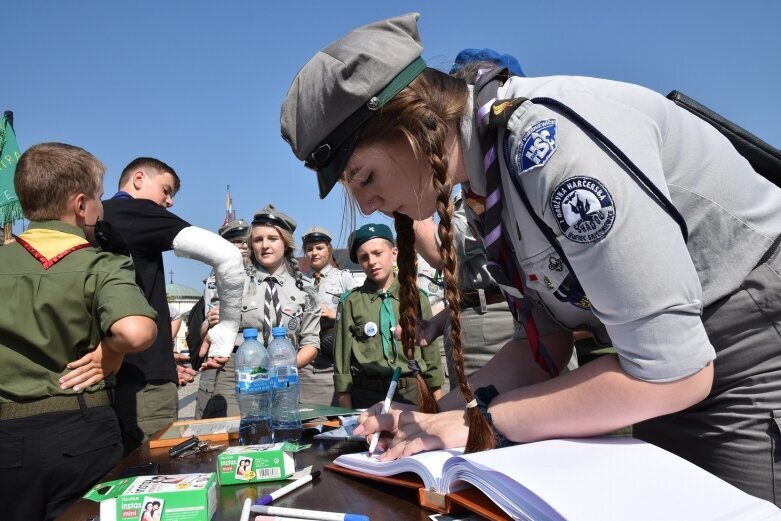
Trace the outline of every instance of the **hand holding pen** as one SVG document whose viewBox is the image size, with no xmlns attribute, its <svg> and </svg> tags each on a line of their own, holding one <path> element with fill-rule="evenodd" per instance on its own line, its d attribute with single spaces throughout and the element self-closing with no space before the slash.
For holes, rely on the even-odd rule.
<svg viewBox="0 0 781 521">
<path fill-rule="evenodd" d="M 382 407 L 381 414 L 385 414 L 389 411 L 392 400 L 396 390 L 401 373 L 401 367 L 395 367 L 392 379 Z M 373 436 L 369 448 L 369 454 L 374 454 L 381 434 L 378 430 Z"/>
</svg>

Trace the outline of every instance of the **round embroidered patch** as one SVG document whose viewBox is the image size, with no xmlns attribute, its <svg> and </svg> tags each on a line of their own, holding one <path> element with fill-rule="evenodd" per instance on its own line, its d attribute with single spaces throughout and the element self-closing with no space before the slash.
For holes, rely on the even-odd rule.
<svg viewBox="0 0 781 521">
<path fill-rule="evenodd" d="M 287 324 L 287 328 L 289 331 L 293 331 L 297 329 L 298 325 L 298 319 L 294 317 L 289 320 Z"/>
<path fill-rule="evenodd" d="M 570 240 L 579 243 L 591 243 L 600 240 L 606 236 L 615 222 L 616 210 L 612 196 L 602 183 L 595 178 L 583 176 L 577 176 L 568 179 L 559 184 L 552 192 L 549 199 L 549 205 L 558 222 L 562 234 Z"/>
</svg>

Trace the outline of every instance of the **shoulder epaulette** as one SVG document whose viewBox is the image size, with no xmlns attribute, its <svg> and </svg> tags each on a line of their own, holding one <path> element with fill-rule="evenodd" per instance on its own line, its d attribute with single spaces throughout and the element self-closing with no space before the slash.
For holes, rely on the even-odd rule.
<svg viewBox="0 0 781 521">
<path fill-rule="evenodd" d="M 351 294 L 353 290 L 351 289 L 349 290 L 347 290 L 343 293 L 342 294 L 339 299 L 339 304 L 340 304 Z"/>
</svg>

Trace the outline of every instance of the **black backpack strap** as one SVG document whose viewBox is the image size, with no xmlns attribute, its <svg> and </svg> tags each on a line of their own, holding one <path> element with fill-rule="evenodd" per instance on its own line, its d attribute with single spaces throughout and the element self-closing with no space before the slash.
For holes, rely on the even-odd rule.
<svg viewBox="0 0 781 521">
<path fill-rule="evenodd" d="M 743 157 L 747 159 L 755 171 L 778 186 L 781 186 L 781 150 L 774 147 L 753 134 L 682 93 L 675 90 L 668 94 L 667 98 L 710 124 L 726 137 Z"/>
</svg>

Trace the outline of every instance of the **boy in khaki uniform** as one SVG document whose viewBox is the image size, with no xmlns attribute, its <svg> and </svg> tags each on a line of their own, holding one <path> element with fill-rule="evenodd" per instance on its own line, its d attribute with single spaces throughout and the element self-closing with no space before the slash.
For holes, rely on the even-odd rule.
<svg viewBox="0 0 781 521">
<path fill-rule="evenodd" d="M 28 521 L 54 518 L 121 460 L 122 448 L 119 424 L 107 391 L 114 388 L 114 378 L 102 378 L 117 370 L 125 354 L 141 352 L 156 338 L 155 313 L 135 283 L 133 265 L 127 257 L 104 252 L 90 245 L 95 242 L 95 227 L 102 216 L 103 165 L 84 149 L 58 143 L 44 143 L 31 147 L 19 159 L 13 183 L 30 226 L 12 243 L 0 248 L 0 292 L 5 303 L 0 317 L 0 489 L 11 501 L 3 502 L 3 519 Z M 67 385 L 77 385 L 68 390 L 62 380 L 68 364 L 93 351 L 94 369 Z"/>
<path fill-rule="evenodd" d="M 415 364 L 436 398 L 441 396 L 440 388 L 444 381 L 439 350 L 414 348 L 414 360 L 410 361 L 405 355 L 400 342 L 395 341 L 394 334 L 399 315 L 399 283 L 392 269 L 397 251 L 390 228 L 383 224 L 366 224 L 352 234 L 350 242 L 350 257 L 353 262 L 359 263 L 368 277 L 363 285 L 345 294 L 342 298 L 337 315 L 334 361 L 335 366 L 334 381 L 339 406 L 349 408 L 366 408 L 384 400 L 395 368 L 400 367 L 402 371 L 394 401 L 402 403 L 417 404 L 417 384 L 413 368 Z M 431 309 L 426 293 L 419 290 L 421 318 L 431 318 Z"/>
</svg>

